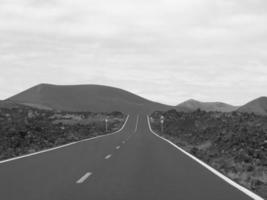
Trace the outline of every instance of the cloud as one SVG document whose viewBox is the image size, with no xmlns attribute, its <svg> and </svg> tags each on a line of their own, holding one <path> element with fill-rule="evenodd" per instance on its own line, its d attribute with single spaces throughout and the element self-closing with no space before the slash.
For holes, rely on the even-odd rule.
<svg viewBox="0 0 267 200">
<path fill-rule="evenodd" d="M 191 97 L 206 101 L 218 100 L 240 105 L 251 99 L 265 94 L 267 75 L 266 64 L 267 30 L 265 25 L 267 21 L 267 4 L 265 0 L 192 0 L 116 0 L 112 1 L 104 0 L 0 0 L 0 98 L 5 98 L 41 82 L 47 82 L 59 84 L 71 84 L 90 83 L 105 84 L 123 88 L 155 100 L 170 104 L 176 104 Z"/>
</svg>

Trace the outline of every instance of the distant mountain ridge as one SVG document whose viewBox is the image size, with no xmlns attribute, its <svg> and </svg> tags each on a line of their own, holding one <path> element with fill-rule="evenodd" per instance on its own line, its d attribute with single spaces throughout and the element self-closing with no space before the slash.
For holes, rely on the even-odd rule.
<svg viewBox="0 0 267 200">
<path fill-rule="evenodd" d="M 171 106 L 166 105 L 151 101 L 124 90 L 112 87 L 99 85 L 60 85 L 44 84 L 40 84 L 9 98 L 8 100 L 21 104 L 34 107 L 46 109 L 50 109 L 70 111 L 82 111 L 101 112 L 120 111 L 128 113 L 129 112 L 145 111 L 146 112 L 152 111 L 156 109 L 164 110 L 171 109 Z"/>
<path fill-rule="evenodd" d="M 258 98 L 254 100 L 253 100 L 246 104 L 240 107 L 237 111 L 241 112 L 252 113 L 258 114 L 261 115 L 267 115 L 267 97 L 261 97 L 259 98 Z"/>
<path fill-rule="evenodd" d="M 182 108 L 180 107 L 186 108 L 193 111 L 198 109 L 209 112 L 210 111 L 228 112 L 230 112 L 234 111 L 240 107 L 236 106 L 232 106 L 232 105 L 220 102 L 202 102 L 192 99 L 191 99 L 177 105 L 176 108 Z"/>
<path fill-rule="evenodd" d="M 119 111 L 127 113 L 138 113 L 142 112 L 146 113 L 158 110 L 166 111 L 167 110 L 174 109 L 178 111 L 191 112 L 198 109 L 209 112 L 209 111 L 230 112 L 235 111 L 253 113 L 261 115 L 267 115 L 267 97 L 262 97 L 254 100 L 240 107 L 220 102 L 203 102 L 192 99 L 181 103 L 176 106 L 172 106 L 154 102 L 124 90 L 112 87 L 99 85 L 62 85 L 40 84 L 11 97 L 4 101 L 0 101 L 0 107 L 19 105 L 24 105 L 42 109 L 69 111 L 75 111 L 106 112 Z"/>
</svg>

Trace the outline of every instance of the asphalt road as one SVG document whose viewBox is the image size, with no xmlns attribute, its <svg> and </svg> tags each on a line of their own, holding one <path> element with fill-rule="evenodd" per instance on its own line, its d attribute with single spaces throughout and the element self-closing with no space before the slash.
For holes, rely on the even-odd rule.
<svg viewBox="0 0 267 200">
<path fill-rule="evenodd" d="M 152 134 L 149 129 L 146 117 L 145 115 L 131 115 L 124 129 L 120 132 L 107 136 L 72 145 L 67 147 L 44 153 L 0 164 L 0 199 L 3 200 L 247 200 L 252 199 L 205 168 L 166 142 Z"/>
</svg>

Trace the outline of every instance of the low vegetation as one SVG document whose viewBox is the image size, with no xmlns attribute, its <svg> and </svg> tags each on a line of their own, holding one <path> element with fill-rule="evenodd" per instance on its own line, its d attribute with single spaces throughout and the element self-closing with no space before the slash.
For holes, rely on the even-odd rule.
<svg viewBox="0 0 267 200">
<path fill-rule="evenodd" d="M 61 112 L 40 110 L 24 106 L 18 106 L 11 108 L 0 108 L 0 160 L 2 160 L 25 154 L 32 153 L 49 148 L 84 139 L 116 131 L 121 128 L 126 118 L 126 116 L 119 112 L 106 113 L 72 112 Z M 104 120 L 108 118 L 107 127 Z"/>
<path fill-rule="evenodd" d="M 205 162 L 230 178 L 263 197 L 267 198 L 267 117 L 254 115 L 256 114 L 240 113 L 236 112 L 228 113 L 197 111 L 190 113 L 177 112 L 176 110 L 172 110 L 165 112 L 154 112 L 150 117 L 152 129 L 159 134 L 168 139 Z M 160 122 L 160 116 L 164 116 L 163 131 Z"/>
</svg>

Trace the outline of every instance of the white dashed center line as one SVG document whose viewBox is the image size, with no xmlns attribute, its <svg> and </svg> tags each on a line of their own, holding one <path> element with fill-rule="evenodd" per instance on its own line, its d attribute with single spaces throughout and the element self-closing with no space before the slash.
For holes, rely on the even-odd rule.
<svg viewBox="0 0 267 200">
<path fill-rule="evenodd" d="M 106 156 L 105 159 L 109 159 L 112 155 L 110 154 Z"/>
<path fill-rule="evenodd" d="M 83 183 L 86 179 L 90 177 L 92 174 L 91 172 L 87 172 L 86 174 L 79 179 L 76 183 L 79 184 Z"/>
<path fill-rule="evenodd" d="M 125 144 L 125 141 L 122 141 L 123 144 Z"/>
<path fill-rule="evenodd" d="M 134 132 L 136 132 L 138 127 L 139 118 L 139 114 L 137 117 L 136 124 Z"/>
<path fill-rule="evenodd" d="M 116 149 L 120 149 L 120 146 L 117 146 Z"/>
</svg>

